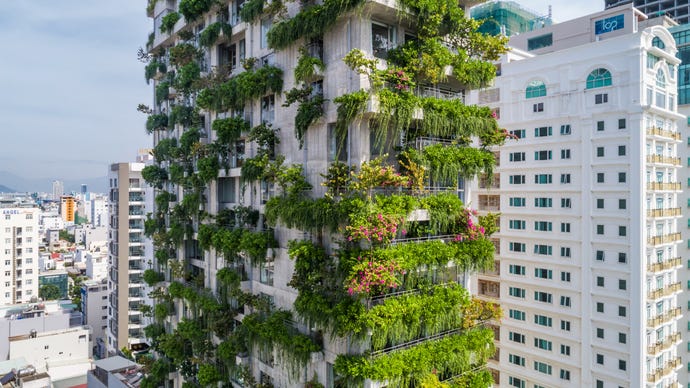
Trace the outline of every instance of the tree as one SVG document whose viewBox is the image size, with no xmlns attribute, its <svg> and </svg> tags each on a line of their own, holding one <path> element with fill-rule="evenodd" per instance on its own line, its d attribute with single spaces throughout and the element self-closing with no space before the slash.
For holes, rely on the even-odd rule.
<svg viewBox="0 0 690 388">
<path fill-rule="evenodd" d="M 63 296 L 58 286 L 51 284 L 45 284 L 40 287 L 39 292 L 39 297 L 45 300 L 54 300 L 59 299 Z"/>
</svg>

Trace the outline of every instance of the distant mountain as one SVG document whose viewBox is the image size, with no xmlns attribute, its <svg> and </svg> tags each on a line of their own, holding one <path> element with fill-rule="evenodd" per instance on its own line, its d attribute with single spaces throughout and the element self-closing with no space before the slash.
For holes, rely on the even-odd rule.
<svg viewBox="0 0 690 388">
<path fill-rule="evenodd" d="M 100 177 L 73 179 L 47 178 L 24 178 L 6 171 L 0 171 L 0 193 L 7 189 L 11 192 L 43 192 L 52 193 L 52 182 L 57 179 L 63 180 L 64 184 L 65 193 L 76 192 L 80 192 L 81 188 L 81 184 L 86 184 L 89 192 L 106 193 L 108 190 L 108 181 L 106 176 Z"/>
<path fill-rule="evenodd" d="M 0 193 L 12 193 L 17 191 L 15 190 L 3 185 L 0 185 Z"/>
</svg>

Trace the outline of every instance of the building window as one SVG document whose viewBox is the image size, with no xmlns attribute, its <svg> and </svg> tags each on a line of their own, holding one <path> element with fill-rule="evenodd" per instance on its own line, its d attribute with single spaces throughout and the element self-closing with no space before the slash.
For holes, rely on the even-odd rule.
<svg viewBox="0 0 690 388">
<path fill-rule="evenodd" d="M 569 247 L 561 247 L 561 257 L 571 257 L 571 248 Z"/>
<path fill-rule="evenodd" d="M 520 388 L 525 388 L 525 382 L 517 377 L 509 376 L 509 385 L 513 387 Z"/>
<path fill-rule="evenodd" d="M 550 351 L 552 350 L 552 342 L 547 340 L 538 338 L 534 338 L 534 346 L 540 349 Z"/>
<path fill-rule="evenodd" d="M 626 371 L 627 367 L 627 364 L 625 360 L 619 360 L 619 364 L 618 366 L 619 370 Z"/>
<path fill-rule="evenodd" d="M 596 363 L 602 365 L 604 364 L 604 356 L 601 354 L 596 354 Z"/>
<path fill-rule="evenodd" d="M 618 286 L 619 290 L 626 290 L 627 288 L 627 281 L 624 279 L 619 279 L 619 284 Z"/>
<path fill-rule="evenodd" d="M 525 179 L 525 175 L 510 175 L 509 178 L 509 183 L 512 184 L 524 184 L 526 183 Z"/>
<path fill-rule="evenodd" d="M 520 366 L 524 366 L 525 361 L 524 357 L 512 354 L 509 354 L 509 362 L 516 365 Z"/>
<path fill-rule="evenodd" d="M 512 229 L 518 230 L 522 230 L 526 229 L 526 221 L 522 220 L 509 220 L 509 228 Z"/>
<path fill-rule="evenodd" d="M 536 278 L 547 279 L 552 279 L 552 270 L 547 269 L 543 268 L 535 268 L 534 273 L 535 271 L 535 276 Z M 535 300 L 536 298 L 537 292 L 535 292 Z"/>
<path fill-rule="evenodd" d="M 515 265 L 511 264 L 510 266 L 509 264 L 509 273 L 516 275 L 525 275 L 526 273 L 526 267 L 521 265 Z"/>
<path fill-rule="evenodd" d="M 561 296 L 560 301 L 560 305 L 564 307 L 571 307 L 571 298 L 567 296 Z"/>
<path fill-rule="evenodd" d="M 561 184 L 570 184 L 571 182 L 571 174 L 561 174 L 560 176 L 560 180 Z"/>
<path fill-rule="evenodd" d="M 604 177 L 604 173 L 597 173 L 596 176 L 597 183 L 604 183 L 605 181 Z"/>
<path fill-rule="evenodd" d="M 605 206 L 605 199 L 601 198 L 597 198 L 596 201 L 596 208 L 599 209 L 603 209 Z"/>
<path fill-rule="evenodd" d="M 552 151 L 550 150 L 542 150 L 540 151 L 535 151 L 534 157 L 536 161 L 543 160 L 551 160 L 552 158 Z"/>
<path fill-rule="evenodd" d="M 510 242 L 509 245 L 509 250 L 515 252 L 525 252 L 526 250 L 526 244 L 524 243 L 514 242 Z"/>
<path fill-rule="evenodd" d="M 605 122 L 603 121 L 597 121 L 597 131 L 604 131 L 605 129 Z"/>
<path fill-rule="evenodd" d="M 618 315 L 621 317 L 626 317 L 627 313 L 626 308 L 625 306 L 618 306 Z"/>
<path fill-rule="evenodd" d="M 619 228 L 618 234 L 620 237 L 624 237 L 627 236 L 627 227 L 625 226 L 619 226 L 618 230 Z"/>
<path fill-rule="evenodd" d="M 571 352 L 570 346 L 561 344 L 560 347 L 560 354 L 567 356 L 570 356 Z"/>
<path fill-rule="evenodd" d="M 550 317 L 545 316 L 537 314 L 536 314 L 534 318 L 534 323 L 538 325 L 549 327 L 553 326 L 552 325 L 552 318 Z"/>
<path fill-rule="evenodd" d="M 509 317 L 516 320 L 525 321 L 526 317 L 526 313 L 523 311 L 512 309 L 510 309 L 509 312 Z"/>
<path fill-rule="evenodd" d="M 569 321 L 561 320 L 560 323 L 561 330 L 567 331 L 571 331 L 571 322 Z"/>
<path fill-rule="evenodd" d="M 601 276 L 597 276 L 596 279 L 596 283 L 598 287 L 604 287 L 605 285 L 605 278 Z"/>
<path fill-rule="evenodd" d="M 328 123 L 328 161 L 337 161 L 346 162 L 348 158 L 348 152 L 347 147 L 348 141 L 347 134 L 346 132 L 344 138 L 340 139 L 337 134 L 336 127 L 335 123 Z"/>
<path fill-rule="evenodd" d="M 571 157 L 571 150 L 569 149 L 562 149 L 561 152 L 561 159 L 570 159 Z"/>
<path fill-rule="evenodd" d="M 263 123 L 273 123 L 275 116 L 275 95 L 271 94 L 271 95 L 262 97 L 262 101 L 261 108 L 261 119 Z"/>
<path fill-rule="evenodd" d="M 552 255 L 552 246 L 550 245 L 535 244 L 534 247 L 534 252 L 535 254 L 548 255 Z"/>
<path fill-rule="evenodd" d="M 600 94 L 596 94 L 595 97 L 595 104 L 600 104 L 607 103 L 608 101 L 608 94 L 606 93 L 602 93 Z"/>
<path fill-rule="evenodd" d="M 261 19 L 260 41 L 260 48 L 265 49 L 263 48 L 268 48 L 267 40 L 267 36 L 268 32 L 271 28 L 272 24 L 272 18 L 267 18 L 262 20 Z"/>
<path fill-rule="evenodd" d="M 551 198 L 537 197 L 539 198 L 535 198 L 535 207 L 541 207 L 548 208 L 552 207 L 552 198 Z"/>
<path fill-rule="evenodd" d="M 619 252 L 618 257 L 618 262 L 621 263 L 626 263 L 627 261 L 627 254 L 623 252 Z"/>
<path fill-rule="evenodd" d="M 596 328 L 596 337 L 602 339 L 604 338 L 604 329 L 602 328 Z"/>
<path fill-rule="evenodd" d="M 561 379 L 569 381 L 570 379 L 570 371 L 562 369 L 560 369 L 560 377 Z"/>
<path fill-rule="evenodd" d="M 513 136 L 519 139 L 521 138 L 525 138 L 526 136 L 526 130 L 524 129 L 519 129 L 515 130 L 511 130 L 510 133 Z"/>
<path fill-rule="evenodd" d="M 596 305 L 596 311 L 599 313 L 604 313 L 604 303 L 601 302 L 597 302 Z"/>
<path fill-rule="evenodd" d="M 571 199 L 569 198 L 561 198 L 561 208 L 571 208 Z"/>
<path fill-rule="evenodd" d="M 509 295 L 514 297 L 521 298 L 525 298 L 525 289 L 516 287 L 509 287 Z"/>
<path fill-rule="evenodd" d="M 599 157 L 604 157 L 605 151 L 604 147 L 597 147 L 596 150 L 596 156 Z"/>
<path fill-rule="evenodd" d="M 539 128 L 535 128 L 535 137 L 543 137 L 552 136 L 552 127 L 537 127 Z"/>
<path fill-rule="evenodd" d="M 553 43 L 553 36 L 550 32 L 549 34 L 547 34 L 528 39 L 527 46 L 528 51 L 536 50 L 542 48 L 551 46 Z"/>
<path fill-rule="evenodd" d="M 551 375 L 552 373 L 552 366 L 542 362 L 534 361 L 534 369 L 539 372 L 544 374 Z"/>
<path fill-rule="evenodd" d="M 572 281 L 571 280 L 571 273 L 569 272 L 563 272 L 563 271 L 560 273 L 561 281 L 568 282 Z"/>
<path fill-rule="evenodd" d="M 552 231 L 552 222 L 544 221 L 535 221 L 534 228 L 537 231 Z"/>
<path fill-rule="evenodd" d="M 514 207 L 525 207 L 526 202 L 526 198 L 522 197 L 510 197 L 509 200 L 509 206 Z"/>
<path fill-rule="evenodd" d="M 600 250 L 597 250 L 595 256 L 597 261 L 603 261 L 605 260 L 605 256 L 604 251 Z"/>
<path fill-rule="evenodd" d="M 564 124 L 566 125 L 561 125 L 560 130 L 560 134 L 563 135 L 569 135 L 572 133 L 571 130 L 571 125 L 569 124 Z"/>
<path fill-rule="evenodd" d="M 534 294 L 534 300 L 539 302 L 548 303 L 552 303 L 552 294 L 540 291 L 535 291 Z"/>
<path fill-rule="evenodd" d="M 592 71 L 588 76 L 586 82 L 586 89 L 590 89 L 603 87 L 612 85 L 612 80 L 611 73 L 607 69 L 599 68 Z"/>
<path fill-rule="evenodd" d="M 570 233 L 571 229 L 571 224 L 569 223 L 561 223 L 560 226 L 561 232 L 564 233 Z"/>
<path fill-rule="evenodd" d="M 511 341 L 523 344 L 525 343 L 525 337 L 523 334 L 517 333 L 511 331 L 510 333 L 509 331 L 509 340 L 511 340 Z"/>
<path fill-rule="evenodd" d="M 544 110 L 544 103 L 542 102 L 538 103 L 533 104 L 533 111 L 534 113 L 543 112 Z"/>
<path fill-rule="evenodd" d="M 372 23 L 372 50 L 375 57 L 383 59 L 387 59 L 388 51 L 394 47 L 396 40 L 396 31 L 395 27 L 377 23 Z"/>
<path fill-rule="evenodd" d="M 625 129 L 626 127 L 626 119 L 624 118 L 618 120 L 618 129 Z"/>
<path fill-rule="evenodd" d="M 661 88 L 665 88 L 666 84 L 666 78 L 664 72 L 661 68 L 659 68 L 656 75 L 656 86 Z"/>
<path fill-rule="evenodd" d="M 626 344 L 627 342 L 627 337 L 626 333 L 618 333 L 618 342 L 622 344 Z"/>
<path fill-rule="evenodd" d="M 536 174 L 534 178 L 534 183 L 537 184 L 548 184 L 552 183 L 552 174 Z"/>
<path fill-rule="evenodd" d="M 526 160 L 525 153 L 526 152 L 513 152 L 509 154 L 509 161 L 512 162 L 521 162 Z"/>
<path fill-rule="evenodd" d="M 624 172 L 619 172 L 618 175 L 618 182 L 621 183 L 625 183 L 626 181 L 626 173 Z"/>
</svg>

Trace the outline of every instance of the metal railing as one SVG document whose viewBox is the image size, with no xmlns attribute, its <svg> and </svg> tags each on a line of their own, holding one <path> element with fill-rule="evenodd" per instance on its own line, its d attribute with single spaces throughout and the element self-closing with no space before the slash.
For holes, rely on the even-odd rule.
<svg viewBox="0 0 690 388">
<path fill-rule="evenodd" d="M 646 130 L 647 135 L 654 136 L 659 136 L 669 138 L 676 140 L 680 140 L 682 135 L 678 132 L 674 132 L 662 129 L 662 128 L 655 127 L 651 127 Z"/>
<path fill-rule="evenodd" d="M 647 212 L 647 217 L 666 217 L 681 216 L 681 208 L 662 208 L 660 209 L 648 209 Z"/>
<path fill-rule="evenodd" d="M 677 191 L 681 190 L 681 183 L 679 182 L 648 182 L 647 185 L 647 190 L 669 191 Z"/>
<path fill-rule="evenodd" d="M 671 243 L 679 242 L 682 240 L 681 233 L 668 233 L 670 234 L 665 234 L 657 236 L 652 236 L 647 238 L 647 245 L 655 245 Z"/>
<path fill-rule="evenodd" d="M 681 257 L 678 257 L 667 260 L 661 262 L 651 263 L 647 265 L 647 272 L 658 272 L 668 270 L 678 266 L 682 265 L 682 261 Z"/>
</svg>

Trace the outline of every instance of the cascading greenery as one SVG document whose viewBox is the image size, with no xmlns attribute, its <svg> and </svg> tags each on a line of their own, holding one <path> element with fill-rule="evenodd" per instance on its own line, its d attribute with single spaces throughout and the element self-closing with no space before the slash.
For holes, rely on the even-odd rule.
<svg viewBox="0 0 690 388">
<path fill-rule="evenodd" d="M 282 78 L 282 69 L 273 66 L 265 65 L 256 70 L 244 72 L 234 77 L 223 83 L 211 86 L 200 91 L 197 100 L 197 106 L 203 109 L 221 112 L 231 109 L 243 109 L 246 102 L 252 99 L 258 98 L 270 93 L 278 93 L 282 92 L 283 83 Z"/>
<path fill-rule="evenodd" d="M 162 18 L 160 27 L 160 31 L 164 33 L 172 33 L 175 24 L 179 21 L 181 17 L 179 13 L 175 12 L 171 12 Z"/>
</svg>

